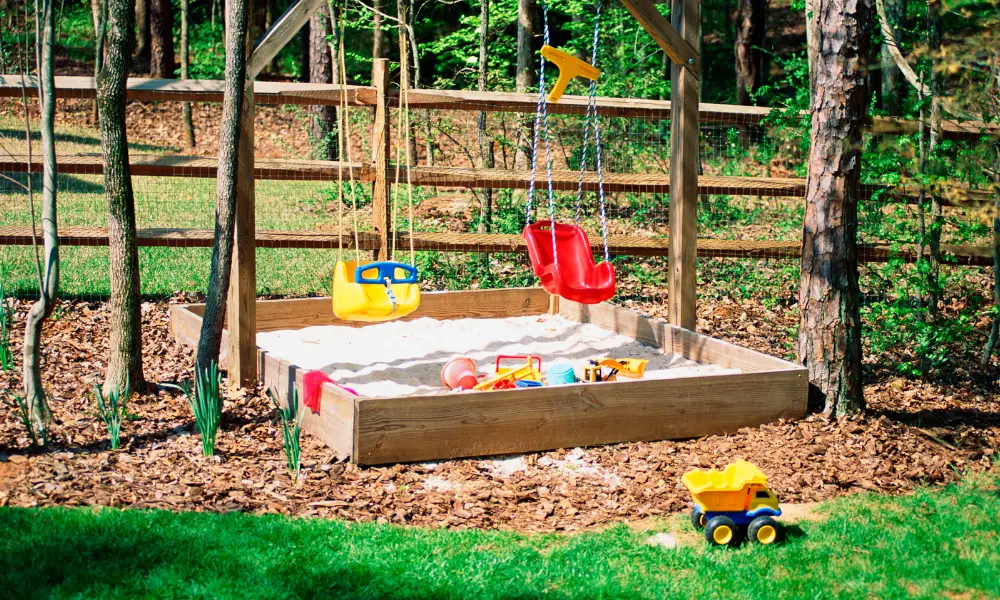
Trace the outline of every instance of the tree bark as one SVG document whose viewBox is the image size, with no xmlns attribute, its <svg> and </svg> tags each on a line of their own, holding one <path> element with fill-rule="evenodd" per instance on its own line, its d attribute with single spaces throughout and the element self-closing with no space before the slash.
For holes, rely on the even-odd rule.
<svg viewBox="0 0 1000 600">
<path fill-rule="evenodd" d="M 43 155 L 42 225 L 43 257 L 38 267 L 40 289 L 39 299 L 32 305 L 27 316 L 23 350 L 25 398 L 33 426 L 43 440 L 47 437 L 47 428 L 53 419 L 41 383 L 41 333 L 43 322 L 52 313 L 58 289 L 59 271 L 59 247 L 57 227 L 57 171 L 54 130 L 55 114 L 55 94 L 53 61 L 54 0 L 41 0 L 35 4 L 39 12 L 37 18 L 41 25 L 41 36 L 36 41 L 36 58 L 38 62 L 39 92 L 41 111 L 40 133 Z M 37 243 L 35 249 L 37 261 Z"/>
<path fill-rule="evenodd" d="M 374 10 L 373 21 L 373 41 L 372 45 L 373 73 L 372 77 L 374 82 L 374 63 L 376 59 L 385 58 L 386 48 L 385 36 L 382 29 L 384 6 L 384 0 L 373 0 L 372 5 Z"/>
<path fill-rule="evenodd" d="M 865 114 L 865 62 L 870 42 L 871 0 L 814 0 L 811 26 L 814 36 L 811 50 L 819 50 L 814 57 L 814 96 L 811 103 L 811 141 L 801 264 L 799 358 L 808 367 L 811 381 L 811 405 L 833 415 L 857 413 L 865 409 L 861 378 L 861 349 L 857 245 L 858 206 L 863 118 Z"/>
<path fill-rule="evenodd" d="M 134 67 L 138 73 L 148 73 L 149 71 L 151 49 L 150 4 L 151 0 L 135 0 L 135 17 L 137 28 L 137 37 L 135 53 Z"/>
<path fill-rule="evenodd" d="M 313 83 L 333 83 L 333 64 L 327 38 L 332 33 L 331 20 L 328 10 L 320 9 L 312 16 L 309 22 L 309 81 Z M 335 106 L 310 105 L 310 136 L 313 142 L 313 151 L 317 158 L 327 160 L 336 160 L 337 146 L 335 127 Z"/>
<path fill-rule="evenodd" d="M 489 0 L 480 0 L 479 56 L 478 91 L 486 91 L 488 86 L 488 33 L 490 20 L 489 15 Z M 487 130 L 487 111 L 481 111 L 478 116 L 478 138 L 483 168 L 490 169 L 494 167 L 494 158 L 493 141 Z M 493 196 L 492 189 L 485 188 L 481 190 L 482 212 L 479 227 L 480 232 L 490 232 L 493 206 Z"/>
<path fill-rule="evenodd" d="M 174 78 L 175 64 L 173 36 L 173 26 L 174 20 L 172 0 L 149 0 L 149 8 L 151 37 L 150 52 L 150 76 L 154 78 Z"/>
<path fill-rule="evenodd" d="M 930 124 L 928 151 L 930 174 L 933 182 L 942 175 L 937 167 L 936 153 L 941 137 L 941 102 L 943 81 L 937 69 L 941 46 L 941 40 L 939 30 L 939 22 L 940 0 L 927 0 L 927 21 L 928 43 L 931 59 L 929 79 L 930 97 Z M 929 231 L 929 256 L 930 268 L 927 274 L 928 300 L 928 320 L 933 321 L 937 318 L 937 305 L 941 294 L 940 285 L 940 251 L 943 222 L 943 208 L 940 192 L 935 184 L 931 190 L 931 219 Z"/>
<path fill-rule="evenodd" d="M 537 12 L 536 0 L 518 0 L 518 29 L 516 63 L 516 76 L 515 83 L 517 93 L 528 93 L 533 91 L 536 81 L 535 70 L 534 41 Z M 526 168 L 530 163 L 530 141 L 532 137 L 533 119 L 531 115 L 523 115 L 519 120 L 519 133 L 515 161 L 515 168 Z"/>
<path fill-rule="evenodd" d="M 990 364 L 991 358 L 1000 336 L 1000 311 L 1000 296 L 1000 185 L 997 185 L 994 195 L 993 241 L 993 307 L 995 312 L 993 316 L 990 332 L 981 359 L 981 364 L 985 366 Z"/>
<path fill-rule="evenodd" d="M 219 144 L 214 240 L 205 310 L 197 351 L 196 365 L 197 373 L 202 373 L 213 361 L 218 365 L 222 331 L 226 312 L 232 261 L 235 219 L 238 162 L 237 158 L 240 139 L 240 129 L 246 81 L 249 0 L 229 0 L 226 5 L 226 51 L 225 84 Z"/>
<path fill-rule="evenodd" d="M 189 0 L 180 0 L 181 21 L 180 48 L 180 75 L 182 79 L 190 79 L 189 32 L 189 19 L 190 15 L 189 6 Z M 184 102 L 182 106 L 185 147 L 191 149 L 195 147 L 196 143 L 190 102 Z"/>
<path fill-rule="evenodd" d="M 766 30 L 767 0 L 738 0 L 737 21 L 737 31 L 735 45 L 735 61 L 737 104 L 748 105 L 752 104 L 752 95 L 761 86 L 763 71 L 763 54 L 761 50 Z"/>
<path fill-rule="evenodd" d="M 409 88 L 417 86 L 413 83 L 419 75 L 418 62 L 418 56 L 416 52 L 416 44 L 412 42 L 412 30 L 410 26 L 409 13 L 407 0 L 398 0 L 397 5 L 397 19 L 399 24 L 398 31 L 399 54 L 401 58 L 407 55 L 406 63 L 401 69 L 401 87 Z M 418 153 L 417 138 L 413 127 L 411 124 L 411 135 L 407 136 L 409 148 L 408 166 L 414 166 L 418 160 Z"/>
<path fill-rule="evenodd" d="M 132 51 L 134 14 L 131 0 L 109 0 L 107 59 L 97 78 L 97 96 L 99 105 L 105 191 L 108 204 L 108 226 L 110 265 L 110 353 L 104 386 L 106 394 L 115 390 L 124 391 L 129 385 L 133 390 L 143 389 L 140 285 L 133 188 L 131 183 L 128 144 L 125 120 L 128 61 Z"/>
<path fill-rule="evenodd" d="M 95 44 L 94 77 L 96 79 L 102 67 L 102 63 L 104 56 L 105 29 L 106 11 L 106 0 L 91 0 L 91 8 L 95 34 Z M 96 97 L 92 104 L 92 119 L 95 126 L 98 126 L 98 103 Z"/>
</svg>

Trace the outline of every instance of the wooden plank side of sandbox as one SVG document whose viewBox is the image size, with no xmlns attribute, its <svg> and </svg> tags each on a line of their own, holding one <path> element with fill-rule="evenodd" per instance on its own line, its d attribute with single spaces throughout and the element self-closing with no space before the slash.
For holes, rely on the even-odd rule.
<svg viewBox="0 0 1000 600">
<path fill-rule="evenodd" d="M 727 368 L 736 369 L 744 373 L 799 370 L 806 371 L 802 366 L 771 356 L 654 319 L 647 318 L 629 309 L 605 303 L 593 305 L 586 305 L 562 299 L 559 305 L 560 316 L 584 323 L 592 323 L 615 332 L 635 339 L 640 342 L 703 364 L 712 364 Z"/>
<path fill-rule="evenodd" d="M 307 371 L 299 367 L 258 348 L 259 372 L 264 388 L 271 388 L 285 406 L 293 396 L 293 389 L 298 391 L 298 409 L 306 412 L 301 427 L 306 432 L 316 437 L 332 448 L 340 456 L 347 456 L 352 453 L 355 422 L 355 397 L 333 385 L 324 384 L 322 389 L 318 414 L 304 406 L 302 394 L 302 378 Z"/>
<path fill-rule="evenodd" d="M 407 321 L 425 317 L 442 320 L 462 318 L 501 318 L 544 314 L 549 309 L 549 295 L 541 288 L 514 288 L 508 289 L 438 292 L 422 292 L 420 305 L 414 312 L 397 320 Z M 372 324 L 340 320 L 334 316 L 330 297 L 321 297 L 257 302 L 257 331 L 262 332 L 328 325 L 359 327 Z"/>
<path fill-rule="evenodd" d="M 354 397 L 333 385 L 324 385 L 321 397 L 319 414 L 307 411 L 302 426 L 304 431 L 317 437 L 342 456 L 350 455 L 353 449 L 354 423 Z M 302 376 L 307 371 L 258 348 L 257 355 L 259 376 L 264 388 L 272 388 L 282 403 L 287 403 L 295 388 L 301 391 Z M 170 333 L 180 342 L 193 348 L 197 345 L 201 327 L 204 305 L 176 305 L 170 307 Z M 228 332 L 223 331 L 220 358 L 223 368 L 228 367 Z M 300 408 L 303 399 L 299 396 Z"/>
<path fill-rule="evenodd" d="M 624 442 L 687 438 L 726 433 L 784 418 L 803 417 L 806 375 L 800 370 L 700 376 L 672 379 L 583 384 L 469 394 L 356 400 L 354 460 L 361 464 L 377 464 L 525 452 Z M 789 398 L 802 396 L 802 411 L 798 402 L 789 402 Z"/>
</svg>

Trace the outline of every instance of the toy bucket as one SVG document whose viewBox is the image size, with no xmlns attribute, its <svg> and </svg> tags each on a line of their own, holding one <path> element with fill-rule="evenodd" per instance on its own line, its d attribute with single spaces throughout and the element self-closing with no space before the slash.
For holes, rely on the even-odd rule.
<svg viewBox="0 0 1000 600">
<path fill-rule="evenodd" d="M 441 376 L 442 383 L 447 387 L 451 389 L 458 389 L 463 390 L 472 389 L 478 382 L 475 363 L 470 359 L 466 357 L 457 357 L 447 362 L 442 369 Z"/>
<path fill-rule="evenodd" d="M 571 384 L 576 382 L 575 372 L 571 364 L 564 362 L 558 362 L 551 365 L 547 372 L 547 381 L 549 385 L 558 385 Z"/>
</svg>

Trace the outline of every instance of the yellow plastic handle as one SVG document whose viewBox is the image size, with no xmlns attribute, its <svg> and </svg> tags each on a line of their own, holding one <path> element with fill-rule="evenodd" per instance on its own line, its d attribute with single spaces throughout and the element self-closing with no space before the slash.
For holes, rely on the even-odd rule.
<svg viewBox="0 0 1000 600">
<path fill-rule="evenodd" d="M 559 70 L 558 78 L 548 97 L 549 102 L 556 103 L 562 96 L 570 80 L 577 76 L 596 81 L 601 73 L 600 69 L 572 55 L 548 45 L 543 45 L 541 49 L 542 56 L 556 65 Z"/>
</svg>

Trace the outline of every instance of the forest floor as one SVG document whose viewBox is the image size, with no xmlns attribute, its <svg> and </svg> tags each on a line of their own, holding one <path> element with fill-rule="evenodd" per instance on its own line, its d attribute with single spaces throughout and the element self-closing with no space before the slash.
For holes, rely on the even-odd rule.
<svg viewBox="0 0 1000 600">
<path fill-rule="evenodd" d="M 906 494 L 919 485 L 947 483 L 991 466 L 1000 440 L 1000 417 L 992 392 L 997 369 L 980 370 L 976 365 L 954 365 L 937 380 L 902 379 L 875 365 L 866 366 L 866 394 L 870 409 L 866 417 L 835 420 L 814 416 L 698 439 L 559 450 L 512 457 L 361 468 L 348 463 L 310 435 L 303 438 L 303 476 L 298 484 L 289 479 L 273 408 L 261 391 L 228 394 L 216 458 L 203 458 L 190 410 L 183 396 L 162 389 L 136 397 L 130 405 L 121 450 L 109 451 L 106 434 L 95 412 L 90 383 L 105 370 L 108 313 L 104 302 L 61 302 L 44 332 L 44 379 L 58 425 L 46 450 L 32 450 L 9 398 L 0 410 L 0 505 L 25 506 L 90 505 L 223 512 L 275 513 L 456 528 L 493 528 L 526 531 L 582 530 L 617 522 L 635 522 L 688 509 L 689 497 L 679 482 L 680 474 L 694 467 L 720 467 L 740 457 L 755 462 L 768 474 L 774 490 L 784 503 L 814 502 L 864 490 Z M 765 310 L 754 302 L 736 303 L 727 300 L 701 304 L 700 327 L 742 345 L 781 355 L 786 325 L 795 318 L 794 307 Z M 192 354 L 168 334 L 167 302 L 143 303 L 144 365 L 149 382 L 176 382 L 189 377 Z M 11 347 L 19 359 L 27 302 L 15 300 Z M 19 366 L 0 374 L 0 388 L 12 393 L 21 387 Z"/>
</svg>

